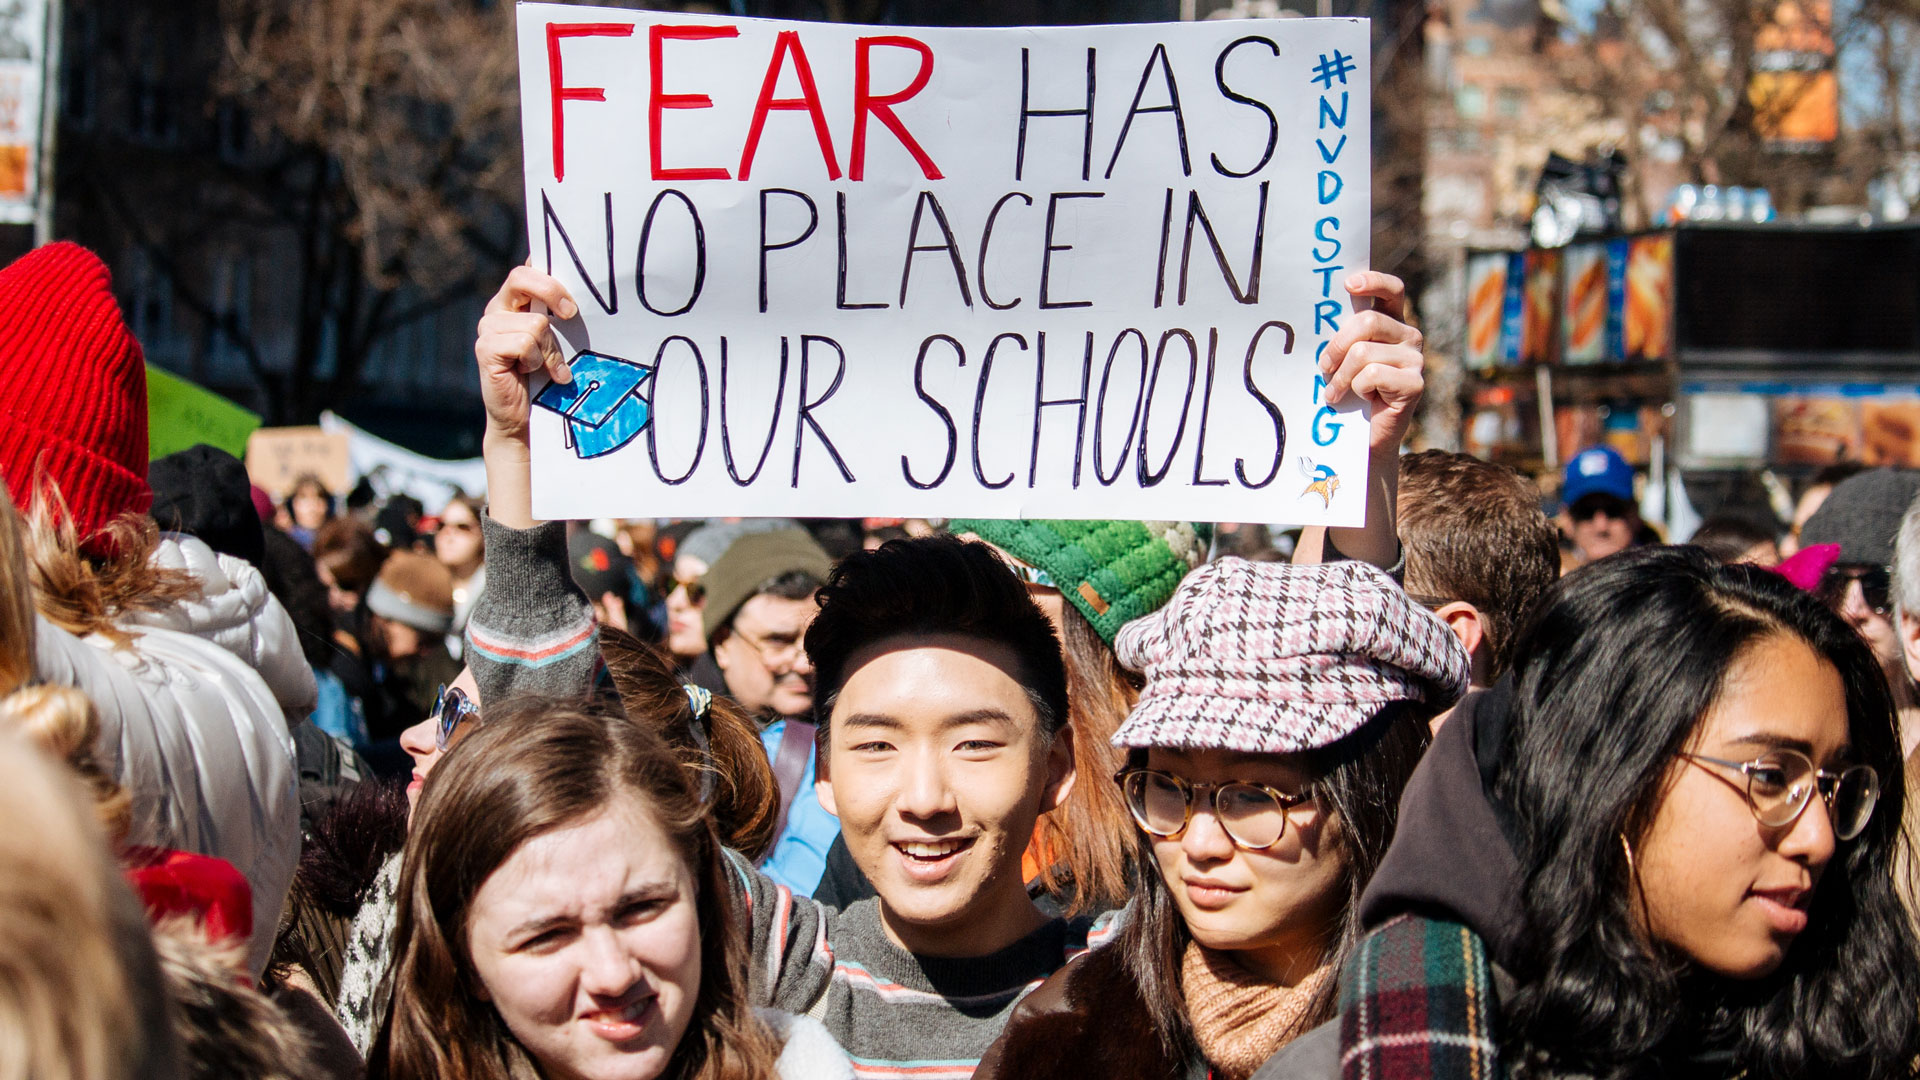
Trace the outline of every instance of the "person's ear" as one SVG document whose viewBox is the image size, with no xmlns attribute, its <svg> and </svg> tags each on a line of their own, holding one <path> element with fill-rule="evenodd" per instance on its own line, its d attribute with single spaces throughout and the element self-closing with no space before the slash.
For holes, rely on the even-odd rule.
<svg viewBox="0 0 1920 1080">
<path fill-rule="evenodd" d="M 1047 751 L 1047 778 L 1040 805 L 1040 812 L 1044 814 L 1063 806 L 1076 781 L 1077 775 L 1074 750 L 1074 726 L 1067 722 L 1056 732 Z"/>
<path fill-rule="evenodd" d="M 724 627 L 716 630 L 709 640 L 708 645 L 709 650 L 717 666 L 725 673 L 730 667 L 730 659 L 723 647 L 730 636 L 730 630 Z"/>
<path fill-rule="evenodd" d="M 826 743 L 816 744 L 816 778 L 815 787 L 817 802 L 830 814 L 838 818 L 837 802 L 835 798 L 829 762 L 830 758 Z"/>
<path fill-rule="evenodd" d="M 1462 644 L 1469 656 L 1475 685 L 1484 685 L 1483 677 L 1490 660 L 1485 618 L 1473 604 L 1463 601 L 1454 601 L 1440 607 L 1434 612 Z"/>
<path fill-rule="evenodd" d="M 1920 682 L 1920 619 L 1903 611 L 1897 613 L 1898 636 L 1901 644 L 1905 667 L 1910 677 Z"/>
</svg>

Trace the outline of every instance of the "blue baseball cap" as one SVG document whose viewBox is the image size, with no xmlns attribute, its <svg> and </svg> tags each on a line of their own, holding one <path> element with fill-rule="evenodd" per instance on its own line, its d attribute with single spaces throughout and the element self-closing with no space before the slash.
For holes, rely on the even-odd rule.
<svg viewBox="0 0 1920 1080">
<path fill-rule="evenodd" d="M 1634 470 L 1618 452 L 1608 446 L 1597 446 L 1582 451 L 1569 461 L 1564 472 L 1562 492 L 1563 503 L 1569 506 L 1584 496 L 1595 493 L 1605 493 L 1630 503 L 1634 501 Z"/>
</svg>

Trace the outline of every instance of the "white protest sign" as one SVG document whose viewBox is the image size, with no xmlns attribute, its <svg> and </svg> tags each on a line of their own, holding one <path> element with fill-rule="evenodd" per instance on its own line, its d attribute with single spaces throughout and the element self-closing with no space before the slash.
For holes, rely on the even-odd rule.
<svg viewBox="0 0 1920 1080">
<path fill-rule="evenodd" d="M 518 9 L 528 220 L 534 265 L 562 279 L 580 305 L 579 317 L 556 325 L 576 380 L 538 390 L 533 422 L 534 510 L 539 517 L 788 515 L 1136 518 L 1361 524 L 1366 490 L 1367 423 L 1354 402 L 1326 408 L 1314 361 L 1353 307 L 1340 281 L 1369 262 L 1369 28 L 1364 20 L 1216 21 L 1162 25 L 996 29 L 910 29 L 785 22 L 525 3 Z"/>
</svg>

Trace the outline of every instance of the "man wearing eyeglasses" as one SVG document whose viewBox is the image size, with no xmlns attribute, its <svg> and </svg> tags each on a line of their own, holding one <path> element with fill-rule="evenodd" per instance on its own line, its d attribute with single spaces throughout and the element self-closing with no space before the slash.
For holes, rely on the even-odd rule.
<svg viewBox="0 0 1920 1080">
<path fill-rule="evenodd" d="M 762 867 L 769 877 L 801 896 L 810 896 L 824 872 L 827 852 L 840 830 L 838 819 L 821 807 L 814 795 L 813 669 L 801 644 L 818 606 L 813 596 L 832 570 L 829 555 L 801 528 L 747 534 L 734 541 L 711 565 L 699 583 L 704 595 L 702 618 L 712 660 L 722 675 L 726 693 L 761 722 L 762 740 L 775 771 L 781 795 L 778 839 Z"/>
<path fill-rule="evenodd" d="M 1881 661 L 1900 710 L 1903 748 L 1909 754 L 1920 741 L 1920 699 L 1905 661 L 1901 634 L 1895 630 L 1892 578 L 1896 540 L 1904 514 L 1920 492 L 1920 471 L 1883 468 L 1857 474 L 1838 484 L 1823 505 L 1801 528 L 1802 549 L 1824 544 L 1839 544 L 1839 559 L 1823 574 L 1818 587 L 1818 596 L 1861 633 Z"/>
</svg>

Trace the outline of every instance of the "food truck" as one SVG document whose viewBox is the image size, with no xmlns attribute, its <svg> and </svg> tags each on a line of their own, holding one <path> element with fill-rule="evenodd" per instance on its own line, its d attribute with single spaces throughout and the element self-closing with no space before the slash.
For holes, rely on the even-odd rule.
<svg viewBox="0 0 1920 1080">
<path fill-rule="evenodd" d="M 1822 466 L 1844 461 L 1920 467 L 1920 226 L 1831 227 L 1782 224 L 1688 223 L 1660 231 L 1575 241 L 1562 248 L 1468 252 L 1463 449 L 1526 469 L 1549 472 L 1578 450 L 1603 442 L 1618 448 L 1657 489 L 1683 481 L 1694 505 L 1710 502 L 1729 474 L 1766 468 L 1788 481 L 1810 477 Z"/>
</svg>

